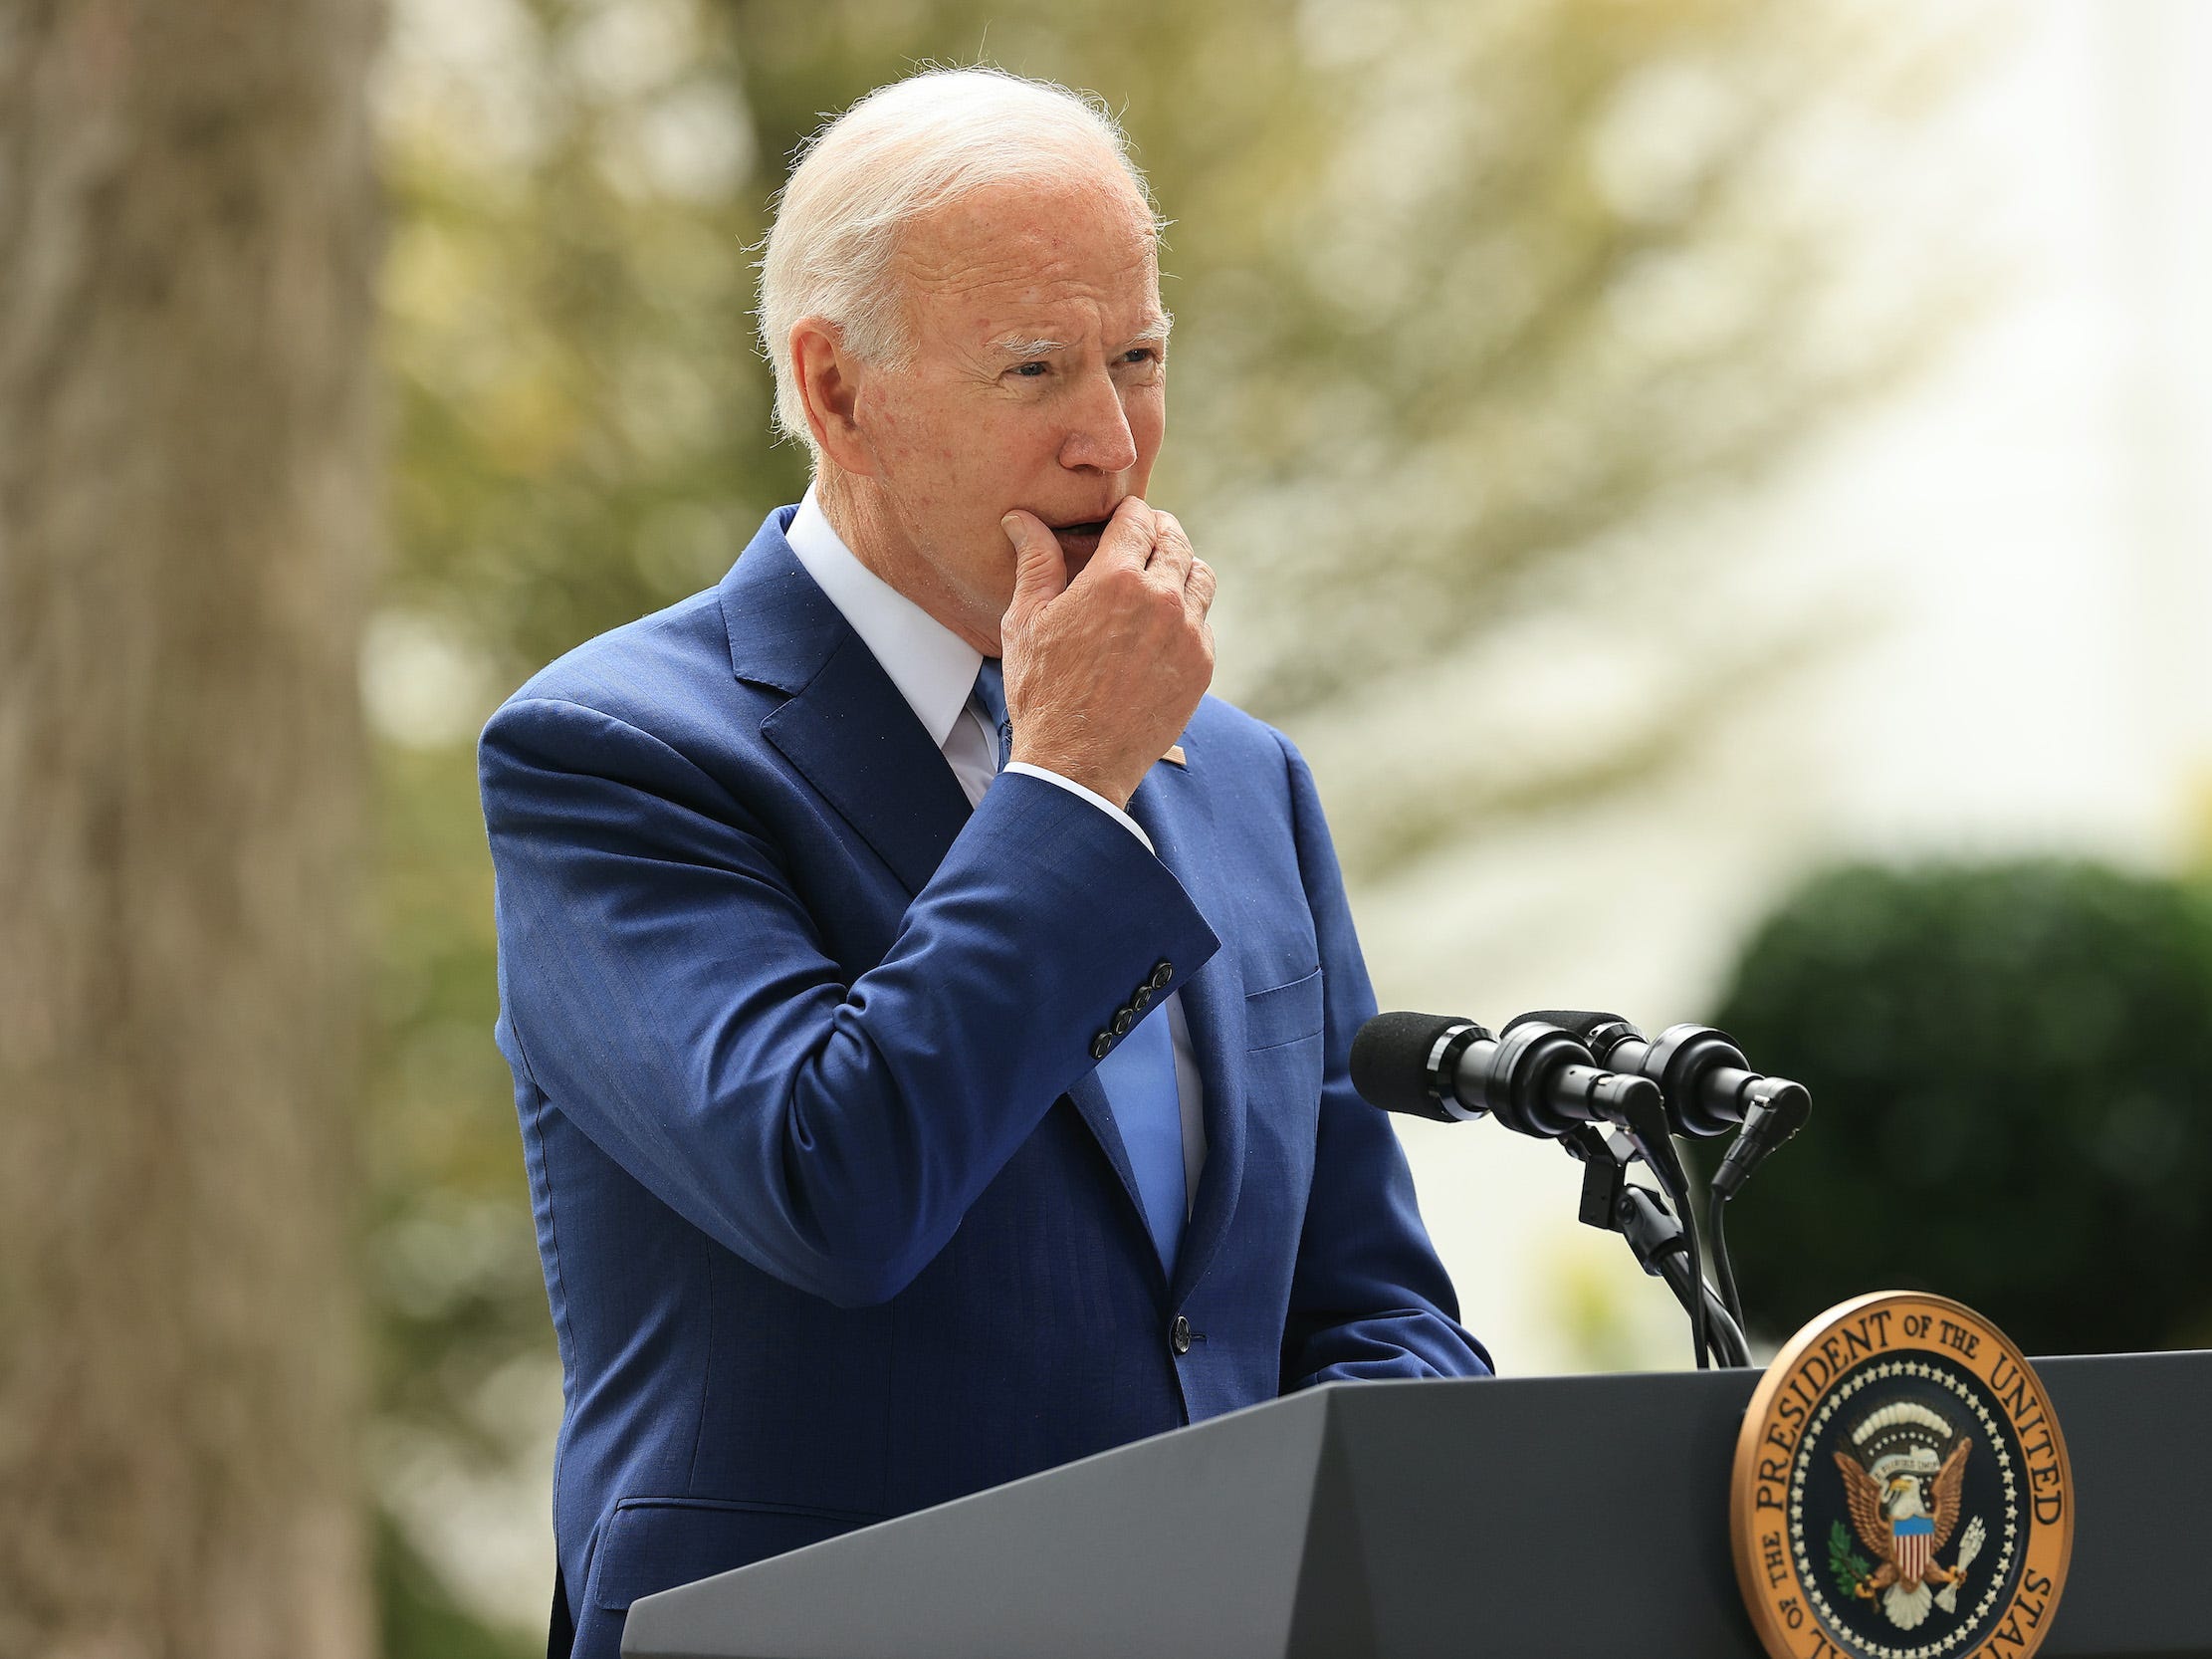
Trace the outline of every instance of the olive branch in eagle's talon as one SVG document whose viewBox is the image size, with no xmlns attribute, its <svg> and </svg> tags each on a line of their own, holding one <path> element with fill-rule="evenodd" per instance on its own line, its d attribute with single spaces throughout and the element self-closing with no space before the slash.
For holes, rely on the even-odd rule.
<svg viewBox="0 0 2212 1659">
<path fill-rule="evenodd" d="M 1872 1564 L 1853 1548 L 1850 1535 L 1843 1522 L 1839 1521 L 1833 1525 L 1829 1540 L 1829 1554 L 1831 1570 L 1840 1593 L 1847 1597 L 1872 1593 L 1862 1588 L 1872 1576 Z"/>
</svg>

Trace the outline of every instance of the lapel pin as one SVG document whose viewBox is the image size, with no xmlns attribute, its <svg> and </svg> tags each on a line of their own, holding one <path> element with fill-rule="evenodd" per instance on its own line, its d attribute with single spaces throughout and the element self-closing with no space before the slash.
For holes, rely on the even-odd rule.
<svg viewBox="0 0 2212 1659">
<path fill-rule="evenodd" d="M 1162 759 L 1179 767 L 1187 767 L 1188 763 L 1184 749 L 1181 745 L 1173 745 L 1165 752 Z"/>
</svg>

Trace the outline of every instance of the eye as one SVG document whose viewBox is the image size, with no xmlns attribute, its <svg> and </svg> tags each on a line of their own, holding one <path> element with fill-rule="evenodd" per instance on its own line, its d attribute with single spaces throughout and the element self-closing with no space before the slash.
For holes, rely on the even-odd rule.
<svg viewBox="0 0 2212 1659">
<path fill-rule="evenodd" d="M 1156 348 L 1141 347 L 1132 349 L 1125 354 L 1123 360 L 1127 362 L 1158 361 L 1161 356 Z"/>
<path fill-rule="evenodd" d="M 1046 362 L 1032 360 L 1015 366 L 1010 372 L 1019 376 L 1032 378 L 1041 377 L 1049 371 L 1049 366 Z"/>
</svg>

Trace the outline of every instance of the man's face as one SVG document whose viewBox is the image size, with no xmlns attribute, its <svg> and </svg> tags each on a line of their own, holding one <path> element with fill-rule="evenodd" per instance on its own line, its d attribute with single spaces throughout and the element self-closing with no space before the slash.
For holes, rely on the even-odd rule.
<svg viewBox="0 0 2212 1659">
<path fill-rule="evenodd" d="M 998 522 L 1010 509 L 1025 509 L 1056 530 L 1071 580 L 1096 552 L 1099 527 L 1124 497 L 1144 492 L 1165 431 L 1165 330 L 1149 216 L 1119 171 L 1046 182 L 1015 182 L 975 191 L 913 225 L 903 239 L 893 272 L 906 297 L 913 352 L 906 366 L 863 375 L 854 417 L 875 465 L 886 534 L 903 544 L 965 633 L 994 640 L 1013 588 L 1014 554 Z"/>
</svg>

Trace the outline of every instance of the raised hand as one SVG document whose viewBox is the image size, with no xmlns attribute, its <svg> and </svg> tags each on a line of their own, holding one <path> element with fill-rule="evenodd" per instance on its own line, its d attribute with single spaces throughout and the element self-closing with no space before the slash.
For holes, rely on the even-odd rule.
<svg viewBox="0 0 2212 1659">
<path fill-rule="evenodd" d="M 1007 711 L 1013 728 L 1012 759 L 1054 771 L 1121 807 L 1187 723 L 1212 679 L 1215 643 L 1207 617 L 1217 587 L 1212 569 L 1198 559 L 1178 520 L 1131 495 L 1116 508 L 1089 563 L 1069 582 L 1060 546 L 1047 525 L 1027 511 L 1012 511 L 1000 522 L 1018 556 L 1014 592 L 1000 625 Z"/>
</svg>

